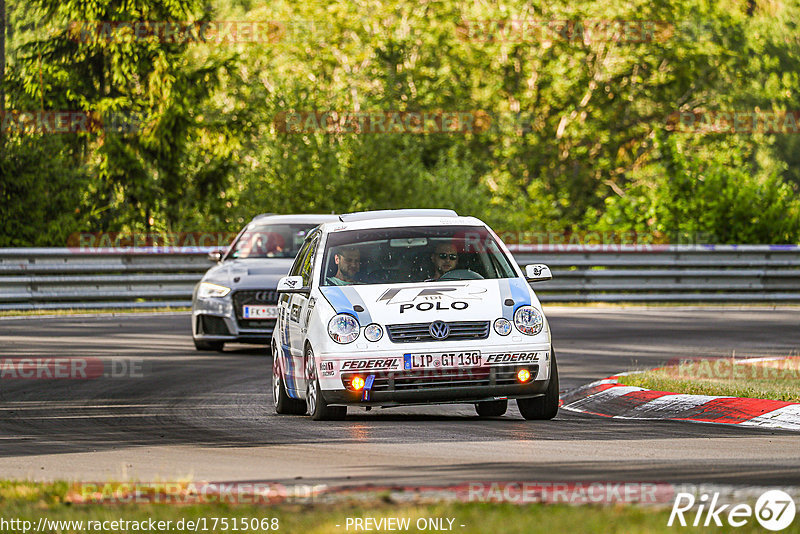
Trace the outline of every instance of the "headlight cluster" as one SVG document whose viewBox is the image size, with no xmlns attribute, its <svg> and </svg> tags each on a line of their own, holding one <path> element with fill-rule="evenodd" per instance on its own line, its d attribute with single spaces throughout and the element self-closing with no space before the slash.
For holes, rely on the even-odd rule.
<svg viewBox="0 0 800 534">
<path fill-rule="evenodd" d="M 373 323 L 364 328 L 364 334 L 366 339 L 372 342 L 376 342 L 381 339 L 383 334 L 383 330 L 381 326 L 377 324 Z"/>
<path fill-rule="evenodd" d="M 524 334 L 529 335 L 536 335 L 541 332 L 544 324 L 544 319 L 541 313 L 535 308 L 531 306 L 520 306 L 516 311 L 514 315 L 514 323 L 517 329 Z"/>
<path fill-rule="evenodd" d="M 328 325 L 328 332 L 330 337 L 336 342 L 341 344 L 345 344 L 353 342 L 358 338 L 360 331 L 360 326 L 356 318 L 348 314 L 341 313 L 335 316 L 331 319 Z"/>
<path fill-rule="evenodd" d="M 506 336 L 510 334 L 512 329 L 511 322 L 504 318 L 498 318 L 494 323 L 494 328 L 497 333 L 502 336 Z"/>
<path fill-rule="evenodd" d="M 336 342 L 342 344 L 348 344 L 358 339 L 360 332 L 360 325 L 357 319 L 351 315 L 346 313 L 340 313 L 332 318 L 328 325 L 328 332 L 330 337 Z M 374 322 L 364 328 L 364 337 L 369 341 L 376 342 L 382 338 L 383 334 L 383 328 Z"/>
<path fill-rule="evenodd" d="M 197 297 L 200 298 L 208 298 L 212 297 L 219 298 L 226 296 L 230 293 L 231 289 L 227 287 L 207 282 L 202 282 L 198 288 Z"/>
</svg>

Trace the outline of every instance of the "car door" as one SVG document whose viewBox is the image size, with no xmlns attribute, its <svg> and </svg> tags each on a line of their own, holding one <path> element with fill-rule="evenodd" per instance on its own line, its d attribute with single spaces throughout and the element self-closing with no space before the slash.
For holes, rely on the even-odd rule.
<svg viewBox="0 0 800 534">
<path fill-rule="evenodd" d="M 286 305 L 285 316 L 288 332 L 290 351 L 292 360 L 291 365 L 294 383 L 299 390 L 303 391 L 305 387 L 304 358 L 304 343 L 306 338 L 308 318 L 307 311 L 309 304 L 309 298 L 307 294 L 291 294 Z M 311 287 L 313 267 L 319 240 L 319 234 L 311 237 L 302 256 L 298 255 L 297 272 L 293 275 L 303 277 L 303 287 Z"/>
<path fill-rule="evenodd" d="M 297 295 L 293 294 L 283 294 L 279 297 L 278 306 L 278 312 L 279 316 L 277 325 L 280 342 L 280 353 L 283 359 L 281 364 L 289 395 L 295 397 L 293 390 L 298 390 L 297 377 L 302 375 L 302 368 L 298 373 L 295 363 L 296 359 L 294 355 L 296 349 L 292 346 L 291 323 L 291 312 L 294 299 Z M 311 247 L 311 242 L 308 238 L 301 247 L 289 272 L 289 276 L 299 276 L 305 259 L 308 255 Z"/>
</svg>

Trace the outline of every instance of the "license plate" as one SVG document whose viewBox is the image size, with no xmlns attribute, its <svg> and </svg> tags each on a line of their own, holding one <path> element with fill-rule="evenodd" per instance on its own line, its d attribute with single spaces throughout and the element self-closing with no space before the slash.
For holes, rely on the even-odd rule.
<svg viewBox="0 0 800 534">
<path fill-rule="evenodd" d="M 242 316 L 245 319 L 277 318 L 279 308 L 275 306 L 248 305 L 244 305 Z"/>
<path fill-rule="evenodd" d="M 467 352 L 433 353 L 426 353 L 404 354 L 404 369 L 408 370 L 419 369 L 430 369 L 460 367 L 479 367 L 483 365 L 482 357 L 480 351 L 469 351 Z"/>
</svg>

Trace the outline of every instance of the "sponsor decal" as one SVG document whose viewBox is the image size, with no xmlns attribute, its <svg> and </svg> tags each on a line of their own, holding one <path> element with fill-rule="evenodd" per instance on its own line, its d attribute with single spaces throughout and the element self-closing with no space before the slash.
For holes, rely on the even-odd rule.
<svg viewBox="0 0 800 534">
<path fill-rule="evenodd" d="M 410 309 L 415 309 L 419 311 L 427 311 L 434 310 L 438 311 L 453 310 L 463 310 L 468 308 L 469 304 L 464 301 L 454 301 L 449 304 L 438 301 L 434 302 L 424 301 L 416 304 L 408 303 L 400 305 L 399 310 L 401 314 Z"/>
<path fill-rule="evenodd" d="M 341 366 L 341 370 L 357 370 L 380 369 L 394 368 L 398 365 L 399 359 L 397 358 L 388 358 L 384 359 L 356 360 L 348 360 L 343 362 Z"/>
<path fill-rule="evenodd" d="M 539 354 L 540 353 L 533 352 L 529 353 L 511 353 L 491 354 L 486 356 L 485 363 L 507 363 L 511 362 L 516 363 L 531 363 L 536 362 Z"/>
<path fill-rule="evenodd" d="M 468 284 L 459 284 L 450 286 L 438 287 L 433 288 L 428 285 L 397 288 L 392 288 L 388 289 L 378 297 L 377 302 L 386 302 L 387 305 L 401 303 L 401 304 L 412 303 L 419 301 L 427 302 L 434 301 L 442 301 L 445 297 L 452 300 L 464 301 L 469 300 L 480 300 L 488 290 L 482 287 L 473 287 Z"/>
</svg>

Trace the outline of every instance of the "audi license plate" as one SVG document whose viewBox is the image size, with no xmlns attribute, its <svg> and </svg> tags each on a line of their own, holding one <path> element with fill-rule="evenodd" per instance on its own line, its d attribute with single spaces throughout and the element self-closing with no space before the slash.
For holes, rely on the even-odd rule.
<svg viewBox="0 0 800 534">
<path fill-rule="evenodd" d="M 426 353 L 404 354 L 404 370 L 421 369 L 431 369 L 453 367 L 480 367 L 483 363 L 480 351 L 471 351 L 469 352 L 431 353 Z"/>
<path fill-rule="evenodd" d="M 244 305 L 242 316 L 245 319 L 277 318 L 279 308 L 276 306 L 250 305 Z"/>
</svg>

